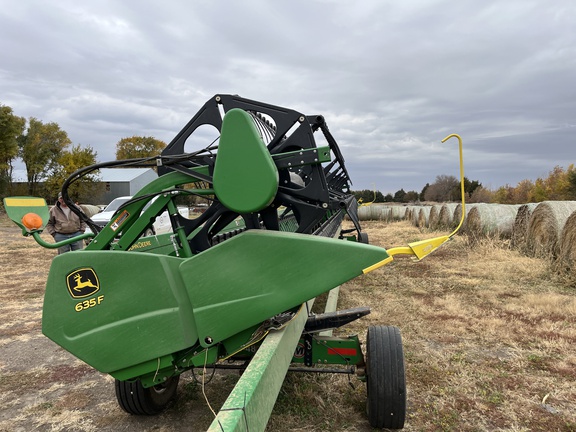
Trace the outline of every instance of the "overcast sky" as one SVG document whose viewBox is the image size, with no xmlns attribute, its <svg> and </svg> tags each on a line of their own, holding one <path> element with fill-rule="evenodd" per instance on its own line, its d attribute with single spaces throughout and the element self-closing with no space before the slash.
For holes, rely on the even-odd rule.
<svg viewBox="0 0 576 432">
<path fill-rule="evenodd" d="M 232 94 L 297 110 L 307 115 L 322 114 L 341 148 L 355 189 L 375 189 L 393 193 L 401 188 L 419 191 L 441 174 L 458 176 L 457 140 L 439 143 L 447 134 L 459 133 L 464 141 L 465 176 L 492 189 L 546 176 L 557 164 L 565 168 L 576 161 L 576 0 L 482 0 L 344 1 L 334 0 L 249 1 L 137 0 L 83 2 L 68 0 L 0 0 L 0 104 L 10 106 L 16 115 L 60 124 L 74 143 L 95 148 L 99 161 L 114 160 L 117 140 L 133 135 L 152 136 L 168 143 L 205 102 L 215 94 Z"/>
</svg>

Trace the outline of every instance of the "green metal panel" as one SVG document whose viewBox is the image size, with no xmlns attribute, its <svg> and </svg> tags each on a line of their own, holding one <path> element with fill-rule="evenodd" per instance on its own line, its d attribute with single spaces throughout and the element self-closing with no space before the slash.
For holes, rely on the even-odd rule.
<svg viewBox="0 0 576 432">
<path fill-rule="evenodd" d="M 190 298 L 193 303 L 194 315 L 201 344 L 206 347 L 227 338 L 278 313 L 285 311 L 362 274 L 362 270 L 389 257 L 384 249 L 369 245 L 301 234 L 256 230 L 249 230 L 184 261 L 180 268 Z"/>
<path fill-rule="evenodd" d="M 217 158 L 215 163 L 213 181 L 215 192 L 220 201 L 228 208 L 241 214 L 256 212 L 268 206 L 274 198 L 278 189 L 279 176 L 276 166 L 251 117 L 246 111 L 236 108 L 228 111 L 223 118 Z"/>
<path fill-rule="evenodd" d="M 41 217 L 42 221 L 42 228 L 43 230 L 49 219 L 49 210 L 44 199 L 35 197 L 25 196 L 18 196 L 16 197 L 10 197 L 4 198 L 4 206 L 8 217 L 22 229 L 23 235 L 28 235 L 29 231 L 22 223 L 23 216 L 28 213 L 34 213 Z"/>
<path fill-rule="evenodd" d="M 154 254 L 112 251 L 85 251 L 63 254 L 54 258 L 48 278 L 43 309 L 43 334 L 76 356 L 100 371 L 110 373 L 152 360 L 152 372 L 157 368 L 156 359 L 191 346 L 198 340 L 191 304 L 178 270 L 181 259 Z"/>
</svg>

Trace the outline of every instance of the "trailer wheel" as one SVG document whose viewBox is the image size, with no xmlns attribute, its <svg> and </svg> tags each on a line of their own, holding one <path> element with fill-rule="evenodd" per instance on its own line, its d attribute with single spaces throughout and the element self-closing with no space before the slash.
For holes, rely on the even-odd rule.
<svg viewBox="0 0 576 432">
<path fill-rule="evenodd" d="M 360 243 L 369 244 L 369 238 L 367 233 L 363 232 L 359 232 L 358 235 L 358 240 Z"/>
<path fill-rule="evenodd" d="M 177 388 L 180 376 L 176 375 L 167 379 L 167 381 L 156 386 L 147 388 L 142 385 L 140 381 L 125 381 L 115 380 L 115 386 L 116 396 L 120 407 L 128 413 L 134 415 L 155 415 L 163 411 L 172 399 L 176 396 Z"/>
<path fill-rule="evenodd" d="M 400 429 L 404 427 L 406 408 L 406 390 L 404 360 L 401 335 L 398 327 L 388 326 L 370 326 L 367 333 L 366 362 L 367 404 L 367 412 L 369 421 L 372 427 L 379 428 Z"/>
</svg>

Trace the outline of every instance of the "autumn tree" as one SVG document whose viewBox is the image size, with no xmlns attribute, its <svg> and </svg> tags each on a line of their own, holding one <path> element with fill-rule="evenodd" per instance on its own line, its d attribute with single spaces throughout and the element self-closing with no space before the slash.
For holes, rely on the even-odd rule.
<svg viewBox="0 0 576 432">
<path fill-rule="evenodd" d="M 28 193 L 31 195 L 36 195 L 39 182 L 44 179 L 53 171 L 58 167 L 58 160 L 62 153 L 72 142 L 65 131 L 61 130 L 58 124 L 53 122 L 45 124 L 34 118 L 30 118 L 28 127 L 26 133 L 18 137 L 19 154 L 26 167 L 28 186 Z"/>
<path fill-rule="evenodd" d="M 123 138 L 116 144 L 116 159 L 119 160 L 137 158 L 142 158 L 151 157 L 159 155 L 166 146 L 164 142 L 151 137 L 131 136 L 133 137 Z"/>
<path fill-rule="evenodd" d="M 513 198 L 512 200 L 514 204 L 521 204 L 530 202 L 533 200 L 532 196 L 534 187 L 534 183 L 527 179 L 520 181 L 514 189 L 513 194 Z"/>
<path fill-rule="evenodd" d="M 449 201 L 453 199 L 453 191 L 459 186 L 459 182 L 454 176 L 448 175 L 437 175 L 435 182 L 428 187 L 425 192 L 424 197 L 426 201 L 431 201 L 440 202 Z"/>
<path fill-rule="evenodd" d="M 534 184 L 534 186 L 531 192 L 531 197 L 533 202 L 541 202 L 547 200 L 547 193 L 545 183 L 543 179 L 541 178 L 537 178 Z"/>
<path fill-rule="evenodd" d="M 46 180 L 46 192 L 51 196 L 55 197 L 61 189 L 64 182 L 70 175 L 79 169 L 96 163 L 97 153 L 89 146 L 82 148 L 79 144 L 68 150 L 63 151 L 57 160 L 57 164 L 52 169 Z M 96 202 L 104 191 L 104 184 L 99 183 L 99 173 L 96 171 L 87 175 L 72 183 L 68 191 L 69 197 L 82 203 L 92 203 Z"/>
<path fill-rule="evenodd" d="M 480 186 L 472 192 L 468 201 L 472 203 L 488 203 L 492 202 L 494 193 L 488 189 Z"/>
<path fill-rule="evenodd" d="M 566 170 L 559 166 L 555 166 L 545 181 L 545 187 L 548 195 L 547 199 L 552 200 L 563 200 L 568 199 L 569 192 L 569 185 L 568 174 Z"/>
<path fill-rule="evenodd" d="M 25 119 L 14 115 L 12 110 L 9 106 L 0 105 L 0 196 L 6 196 L 9 192 L 9 188 L 12 181 L 12 161 L 18 156 L 18 144 L 17 139 L 23 132 L 25 125 Z"/>
<path fill-rule="evenodd" d="M 504 185 L 506 186 L 502 186 L 495 191 L 492 198 L 492 202 L 503 204 L 514 204 L 514 194 L 515 188 L 509 185 Z"/>
</svg>

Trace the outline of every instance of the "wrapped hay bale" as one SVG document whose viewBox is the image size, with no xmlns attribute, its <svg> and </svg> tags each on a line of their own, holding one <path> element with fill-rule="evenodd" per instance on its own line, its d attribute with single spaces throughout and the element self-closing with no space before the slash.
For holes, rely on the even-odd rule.
<svg viewBox="0 0 576 432">
<path fill-rule="evenodd" d="M 427 227 L 429 222 L 429 217 L 432 207 L 428 206 L 424 206 L 422 207 L 421 207 L 418 213 L 417 225 L 415 226 L 422 228 Z"/>
<path fill-rule="evenodd" d="M 372 204 L 365 206 L 360 206 L 358 209 L 358 214 L 359 220 L 363 221 L 372 220 L 376 220 L 380 221 L 385 220 L 385 221 L 389 220 L 389 211 L 388 207 L 383 205 Z"/>
<path fill-rule="evenodd" d="M 439 228 L 443 228 L 447 229 L 456 227 L 456 226 L 459 221 L 455 221 L 454 216 L 454 211 L 458 204 L 456 203 L 444 203 L 441 208 L 439 214 L 438 222 Z"/>
<path fill-rule="evenodd" d="M 513 225 L 520 205 L 490 204 L 479 204 L 473 207 L 467 215 L 466 230 L 468 234 L 477 238 L 488 237 L 510 238 L 512 234 Z"/>
<path fill-rule="evenodd" d="M 413 215 L 416 210 L 417 207 L 419 206 L 406 206 L 404 211 L 403 219 L 408 221 L 412 221 Z"/>
<path fill-rule="evenodd" d="M 428 223 L 428 227 L 431 229 L 437 229 L 439 224 L 439 214 L 442 206 L 441 204 L 437 204 L 432 206 L 430 211 Z"/>
<path fill-rule="evenodd" d="M 576 209 L 576 201 L 543 201 L 533 211 L 529 222 L 526 241 L 527 253 L 532 256 L 542 258 L 546 257 L 554 260 L 558 255 L 558 242 L 565 224 L 568 218 Z"/>
<path fill-rule="evenodd" d="M 418 226 L 419 211 L 423 207 L 419 206 L 411 206 L 411 210 L 409 215 L 409 219 L 406 219 L 414 226 Z"/>
<path fill-rule="evenodd" d="M 532 213 L 538 204 L 539 203 L 529 203 L 520 206 L 517 213 L 514 223 L 512 231 L 511 243 L 511 247 L 521 252 L 525 252 L 526 246 L 526 242 L 528 226 Z"/>
<path fill-rule="evenodd" d="M 562 230 L 558 243 L 558 255 L 556 260 L 553 265 L 554 270 L 561 273 L 570 275 L 572 280 L 576 280 L 576 210 L 567 219 Z"/>
<path fill-rule="evenodd" d="M 85 214 L 90 218 L 101 211 L 100 207 L 88 204 L 80 204 L 79 206 L 84 213 Z"/>
<path fill-rule="evenodd" d="M 459 224 L 462 217 L 462 204 L 457 204 L 456 208 L 454 209 L 454 213 L 453 217 L 455 226 Z M 464 233 L 466 230 L 467 216 L 472 208 L 479 204 L 470 204 L 466 203 L 465 206 L 465 210 L 466 214 L 464 216 L 465 218 L 461 228 L 460 233 Z"/>
<path fill-rule="evenodd" d="M 405 218 L 406 208 L 403 206 L 393 205 L 388 207 L 390 212 L 389 215 L 391 221 L 397 221 L 401 220 Z"/>
</svg>

